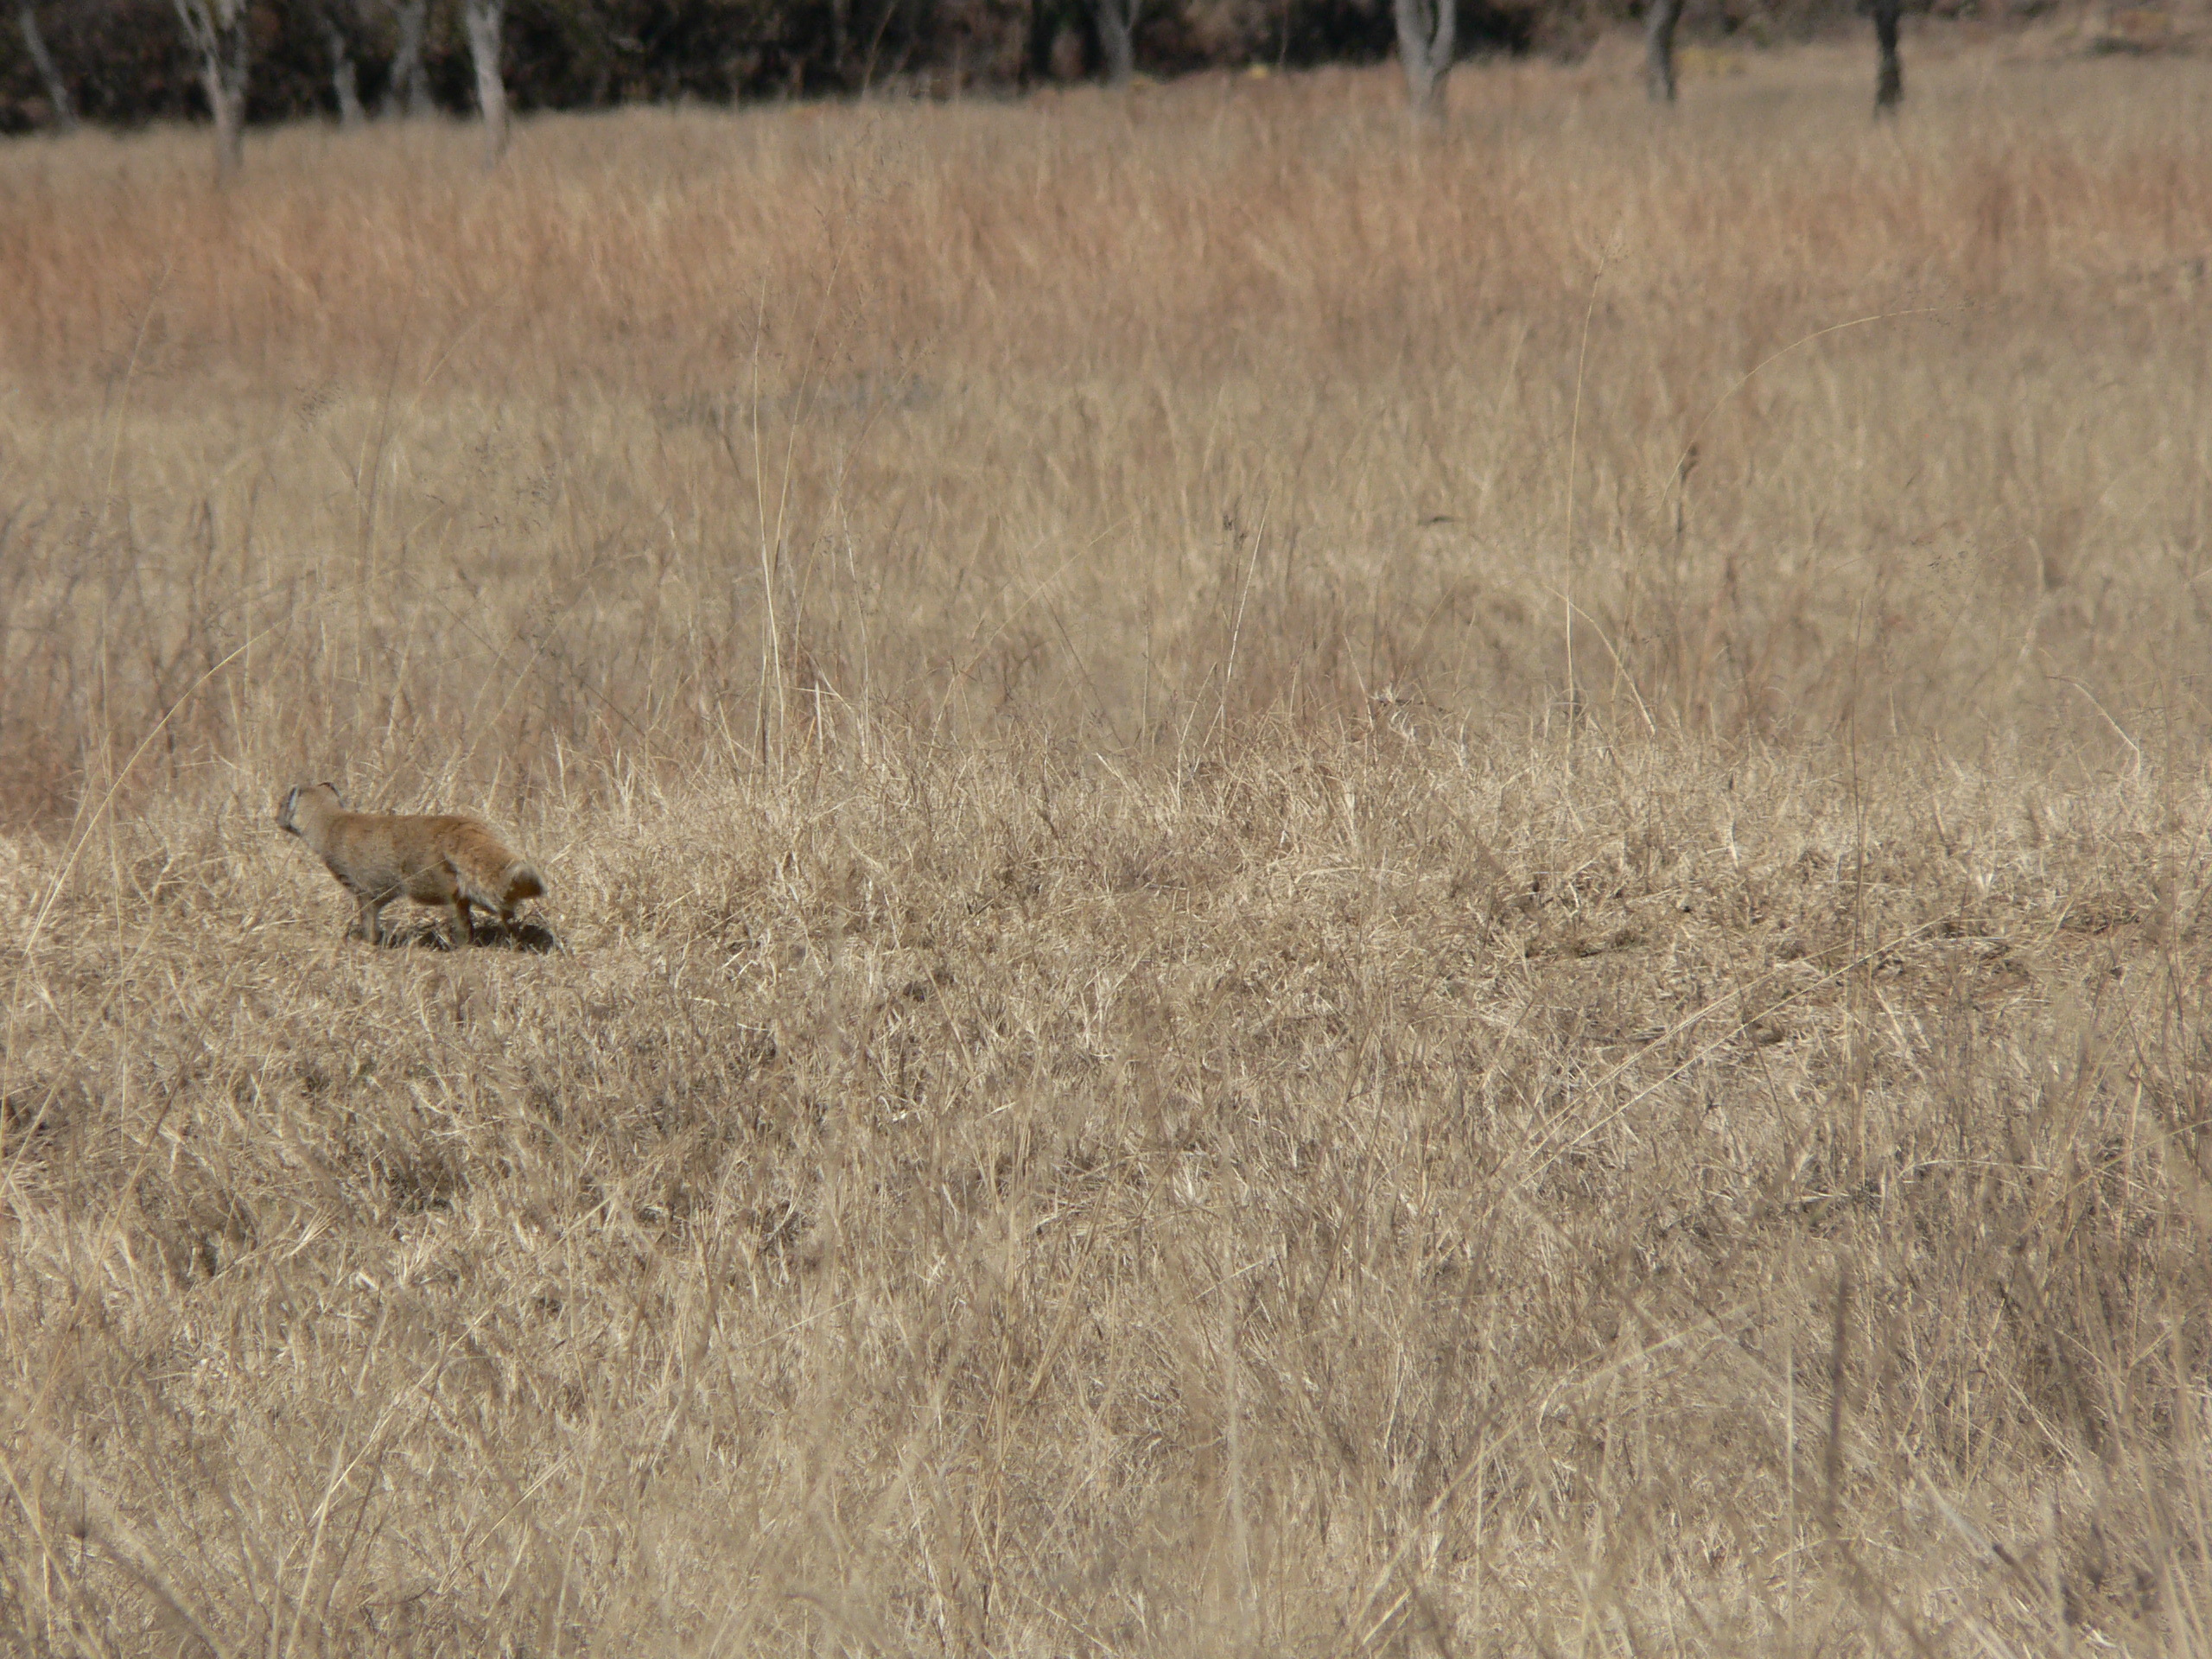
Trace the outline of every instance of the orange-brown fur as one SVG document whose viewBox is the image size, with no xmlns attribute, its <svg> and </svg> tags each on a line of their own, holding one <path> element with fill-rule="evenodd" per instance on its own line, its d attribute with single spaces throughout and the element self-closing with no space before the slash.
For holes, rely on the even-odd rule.
<svg viewBox="0 0 2212 1659">
<path fill-rule="evenodd" d="M 373 944 L 382 943 L 381 912 L 385 903 L 403 895 L 421 904 L 452 909 L 456 947 L 473 944 L 472 905 L 494 914 L 512 938 L 514 906 L 544 891 L 540 875 L 480 820 L 463 815 L 411 816 L 350 812 L 333 785 L 323 783 L 293 787 L 279 807 L 278 826 L 304 840 L 358 902 L 363 934 Z"/>
</svg>

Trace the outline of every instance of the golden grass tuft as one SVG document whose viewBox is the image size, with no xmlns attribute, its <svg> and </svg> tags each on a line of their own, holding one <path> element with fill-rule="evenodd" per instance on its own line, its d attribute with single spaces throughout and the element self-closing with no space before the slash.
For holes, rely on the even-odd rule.
<svg viewBox="0 0 2212 1659">
<path fill-rule="evenodd" d="M 2004 1654 L 2212 1649 L 2212 1151 L 2203 760 L 2207 148 L 2203 71 L 2184 61 L 2022 62 L 1929 37 L 1904 121 L 1871 125 L 1862 52 L 1777 53 L 1655 114 L 1618 42 L 1584 65 L 1465 71 L 1450 134 L 1412 142 L 1383 73 L 1235 79 L 1000 105 L 629 113 L 532 122 L 496 177 L 443 125 L 257 137 L 238 188 L 214 193 L 194 135 L 84 136 L 0 149 L 0 1645 L 28 1653 Z M 343 941 L 343 897 L 270 820 L 283 784 L 327 775 L 364 807 L 482 810 L 545 871 L 550 954 Z"/>
</svg>

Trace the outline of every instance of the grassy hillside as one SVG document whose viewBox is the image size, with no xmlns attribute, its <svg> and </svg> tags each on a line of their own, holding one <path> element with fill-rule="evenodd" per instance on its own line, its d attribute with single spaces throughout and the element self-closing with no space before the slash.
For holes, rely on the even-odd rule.
<svg viewBox="0 0 2212 1659">
<path fill-rule="evenodd" d="M 1343 73 L 964 105 L 548 118 L 488 180 L 465 129 L 275 133 L 219 195 L 190 133 L 0 149 L 0 1642 L 24 1653 L 2013 1654 L 2212 1650 L 2212 1137 L 2207 1108 L 2207 272 L 2212 79 L 2190 63 L 1924 55 L 1903 122 L 1870 125 L 1866 54 L 1814 49 L 1752 59 L 1653 113 L 1618 43 L 1584 64 L 1467 73 L 1448 137 L 1409 140 L 1389 77 Z M 319 777 L 372 809 L 481 811 L 546 871 L 553 950 L 444 951 L 423 912 L 385 950 L 344 936 L 351 905 L 272 814 L 285 785 Z"/>
</svg>

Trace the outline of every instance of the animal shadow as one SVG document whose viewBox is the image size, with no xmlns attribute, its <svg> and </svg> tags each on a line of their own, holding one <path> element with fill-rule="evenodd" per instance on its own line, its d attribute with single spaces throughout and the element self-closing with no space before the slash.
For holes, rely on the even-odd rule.
<svg viewBox="0 0 2212 1659">
<path fill-rule="evenodd" d="M 551 954 L 563 950 L 562 943 L 550 929 L 541 923 L 533 921 L 515 924 L 505 943 L 514 950 L 532 954 Z M 499 929 L 476 934 L 479 942 L 497 943 L 500 938 Z"/>
<path fill-rule="evenodd" d="M 474 948 L 506 949 L 523 953 L 543 955 L 559 952 L 564 948 L 557 936 L 541 922 L 518 922 L 510 932 L 494 925 L 477 925 L 472 918 L 472 944 Z M 409 925 L 388 926 L 382 948 L 391 950 L 422 949 L 449 953 L 456 948 L 434 920 L 427 918 Z M 346 930 L 349 938 L 358 939 L 365 937 L 358 925 Z"/>
</svg>

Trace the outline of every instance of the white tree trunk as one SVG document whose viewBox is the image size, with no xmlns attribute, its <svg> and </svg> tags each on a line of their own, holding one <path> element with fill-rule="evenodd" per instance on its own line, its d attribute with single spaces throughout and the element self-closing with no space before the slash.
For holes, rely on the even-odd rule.
<svg viewBox="0 0 2212 1659">
<path fill-rule="evenodd" d="M 200 60 L 200 79 L 214 124 L 218 181 L 228 181 L 242 166 L 243 131 L 249 62 L 249 34 L 245 0 L 175 0 L 187 37 Z"/>
<path fill-rule="evenodd" d="M 350 130 L 363 124 L 365 117 L 359 93 L 357 68 L 351 55 L 349 42 L 340 20 L 337 6 L 342 0 L 326 0 L 320 9 L 321 21 L 331 56 L 333 85 L 339 111 L 341 130 Z"/>
<path fill-rule="evenodd" d="M 1440 124 L 1445 114 L 1446 82 L 1455 55 L 1456 0 L 1395 0 L 1394 11 L 1400 54 L 1407 81 L 1409 106 L 1415 118 L 1426 124 Z"/>
<path fill-rule="evenodd" d="M 1134 79 L 1134 32 L 1138 0 L 1096 0 L 1095 11 L 1105 80 L 1109 86 L 1127 87 Z"/>
<path fill-rule="evenodd" d="M 1676 96 L 1676 79 L 1674 50 L 1675 35 L 1682 9 L 1683 0 L 1651 0 L 1646 21 L 1646 73 L 1648 97 L 1654 102 L 1673 102 Z"/>
<path fill-rule="evenodd" d="M 397 41 L 389 86 L 382 107 L 385 116 L 396 114 L 417 119 L 429 114 L 430 105 L 423 58 L 423 43 L 426 28 L 428 0 L 395 0 Z"/>
<path fill-rule="evenodd" d="M 54 124 L 62 130 L 73 130 L 79 122 L 71 92 L 45 45 L 37 21 L 33 0 L 19 0 L 18 10 L 20 29 L 27 50 L 46 88 Z"/>
<path fill-rule="evenodd" d="M 496 166 L 504 153 L 508 139 L 508 109 L 500 63 L 500 39 L 504 0 L 464 0 L 465 26 L 475 72 L 480 108 L 484 120 L 486 167 Z"/>
</svg>

